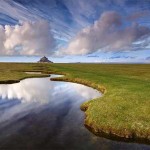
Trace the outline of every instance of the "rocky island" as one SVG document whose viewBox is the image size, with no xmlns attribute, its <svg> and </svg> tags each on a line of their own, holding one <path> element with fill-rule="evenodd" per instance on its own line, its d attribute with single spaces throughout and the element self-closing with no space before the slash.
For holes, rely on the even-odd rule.
<svg viewBox="0 0 150 150">
<path fill-rule="evenodd" d="M 53 63 L 53 62 L 49 60 L 46 56 L 43 57 L 37 62 L 42 63 Z"/>
</svg>

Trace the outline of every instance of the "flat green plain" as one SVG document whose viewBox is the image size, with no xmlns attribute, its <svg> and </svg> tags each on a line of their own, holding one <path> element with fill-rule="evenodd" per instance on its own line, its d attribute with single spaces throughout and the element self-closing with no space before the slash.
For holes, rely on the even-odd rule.
<svg viewBox="0 0 150 150">
<path fill-rule="evenodd" d="M 75 82 L 84 84 L 92 87 L 99 90 L 103 93 L 102 97 L 86 102 L 82 104 L 81 109 L 85 111 L 85 125 L 93 132 L 98 135 L 107 135 L 111 137 L 130 139 L 134 140 L 138 139 L 150 142 L 150 64 L 84 64 L 80 63 L 76 64 L 58 64 L 24 63 L 0 63 L 0 83 L 12 83 L 19 80 L 30 77 L 38 77 L 47 76 L 46 73 L 55 73 L 65 74 L 64 78 L 59 78 L 54 80 L 59 80 Z M 43 75 L 30 75 L 23 72 L 27 71 L 40 71 L 44 73 Z"/>
</svg>

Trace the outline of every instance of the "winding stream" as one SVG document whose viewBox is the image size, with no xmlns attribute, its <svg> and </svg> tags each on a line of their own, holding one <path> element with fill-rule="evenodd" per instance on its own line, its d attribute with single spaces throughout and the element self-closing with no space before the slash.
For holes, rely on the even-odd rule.
<svg viewBox="0 0 150 150">
<path fill-rule="evenodd" d="M 46 78 L 34 78 L 22 80 L 20 83 L 0 85 L 0 149 L 8 149 L 13 150 L 30 149 L 56 150 L 54 149 L 67 150 L 80 150 L 78 149 L 89 150 L 93 149 L 96 150 L 114 150 L 118 149 L 123 150 L 139 150 L 143 149 L 147 150 L 150 149 L 150 146 L 146 145 L 132 143 L 128 143 L 112 141 L 107 139 L 98 137 L 89 132 L 84 126 L 84 113 L 80 109 L 80 105 L 85 101 L 102 96 L 99 92 L 89 87 L 82 85 L 73 83 L 65 82 L 60 82 L 50 81 L 50 77 Z M 50 76 L 55 78 L 55 75 Z"/>
</svg>

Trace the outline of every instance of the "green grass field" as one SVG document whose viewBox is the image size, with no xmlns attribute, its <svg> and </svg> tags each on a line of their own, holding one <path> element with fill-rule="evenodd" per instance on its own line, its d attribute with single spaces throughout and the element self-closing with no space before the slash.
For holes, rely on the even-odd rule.
<svg viewBox="0 0 150 150">
<path fill-rule="evenodd" d="M 18 82 L 23 79 L 27 78 L 36 77 L 43 77 L 49 76 L 45 74 L 39 75 L 41 74 L 34 74 L 36 75 L 31 74 L 27 74 L 24 72 L 29 71 L 46 71 L 47 69 L 46 65 L 30 63 L 26 64 L 16 63 L 0 63 L 0 84 L 7 83 L 13 83 Z"/>
<path fill-rule="evenodd" d="M 64 78 L 56 80 L 63 80 L 82 83 L 100 90 L 104 93 L 102 97 L 94 100 L 89 101 L 81 105 L 81 109 L 85 111 L 86 117 L 85 121 L 85 125 L 89 128 L 96 134 L 101 135 L 101 134 L 110 136 L 115 137 L 130 138 L 134 140 L 138 139 L 150 142 L 150 65 L 146 65 L 114 64 L 18 64 L 0 63 L 0 81 L 18 80 L 32 76 L 22 72 L 27 71 L 35 71 L 63 73 L 67 75 Z"/>
</svg>

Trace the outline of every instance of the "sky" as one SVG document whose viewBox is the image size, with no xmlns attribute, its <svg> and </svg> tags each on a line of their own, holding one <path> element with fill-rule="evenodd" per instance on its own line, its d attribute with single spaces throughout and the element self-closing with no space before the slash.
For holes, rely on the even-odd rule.
<svg viewBox="0 0 150 150">
<path fill-rule="evenodd" d="M 0 0 L 0 62 L 37 62 L 41 56 L 46 56 L 51 60 L 55 62 L 76 62 L 111 63 L 150 63 L 150 0 Z"/>
</svg>

